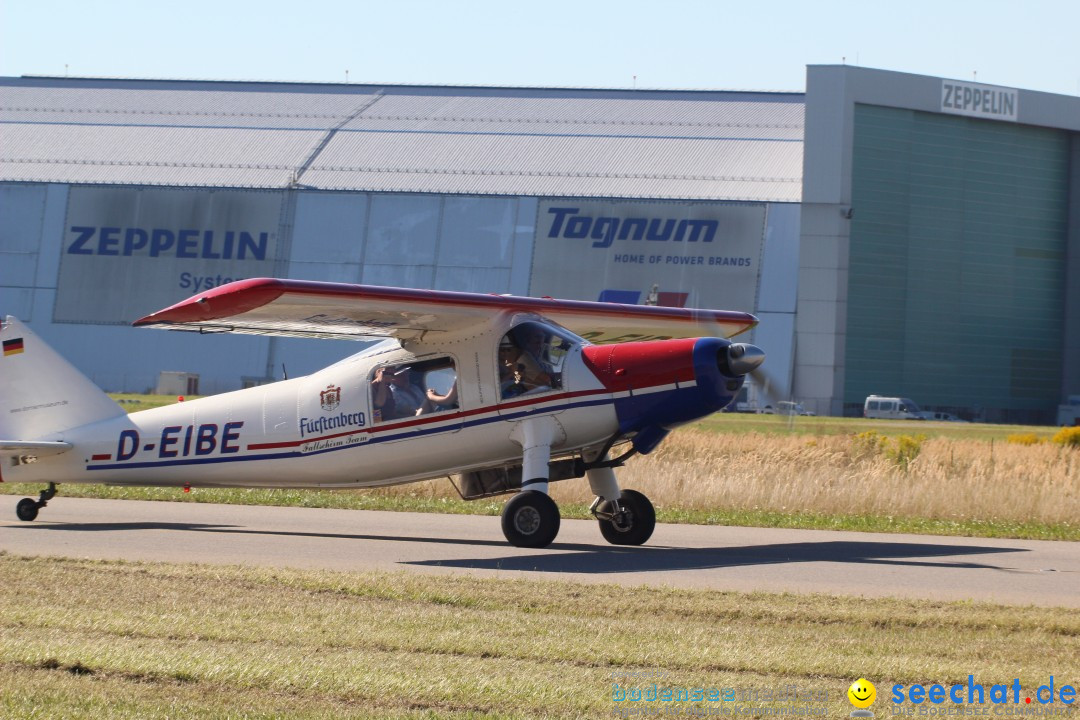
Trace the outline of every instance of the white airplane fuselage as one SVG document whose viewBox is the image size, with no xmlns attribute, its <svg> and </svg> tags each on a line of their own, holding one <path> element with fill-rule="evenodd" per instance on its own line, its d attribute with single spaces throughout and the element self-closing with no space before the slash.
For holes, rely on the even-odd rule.
<svg viewBox="0 0 1080 720">
<path fill-rule="evenodd" d="M 3 470 L 4 481 L 207 487 L 371 487 L 419 480 L 520 461 L 523 447 L 513 437 L 517 426 L 530 418 L 552 417 L 556 428 L 551 455 L 567 454 L 605 441 L 619 429 L 612 395 L 582 361 L 582 347 L 576 344 L 567 355 L 559 389 L 506 399 L 499 398 L 495 350 L 502 328 L 495 328 L 467 342 L 455 343 L 451 351 L 418 345 L 360 354 L 308 376 L 138 412 L 79 427 L 46 438 L 71 443 L 74 450 Z M 449 356 L 458 370 L 459 409 L 378 422 L 372 411 L 371 377 L 376 367 Z M 323 401 L 323 391 L 338 388 L 331 402 Z"/>
</svg>

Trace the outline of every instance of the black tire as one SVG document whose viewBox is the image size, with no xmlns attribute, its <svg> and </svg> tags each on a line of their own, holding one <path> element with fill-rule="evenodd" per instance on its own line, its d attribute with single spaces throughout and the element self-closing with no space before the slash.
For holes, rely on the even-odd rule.
<svg viewBox="0 0 1080 720">
<path fill-rule="evenodd" d="M 560 527 L 560 517 L 557 505 L 547 494 L 534 490 L 526 490 L 518 493 L 507 502 L 502 513 L 502 528 L 505 536 L 509 543 L 517 547 L 530 548 L 543 548 L 551 544 L 557 535 Z"/>
<path fill-rule="evenodd" d="M 624 511 L 614 520 L 598 520 L 603 537 L 610 543 L 616 545 L 642 545 L 650 538 L 655 528 L 656 517 L 654 507 L 647 497 L 641 493 L 633 490 L 623 490 L 620 497 L 620 505 Z M 601 512 L 611 512 L 611 503 L 606 501 L 597 508 Z"/>
<path fill-rule="evenodd" d="M 35 520 L 39 511 L 39 506 L 36 500 L 25 498 L 18 502 L 16 512 L 18 519 L 22 521 L 29 522 Z"/>
</svg>

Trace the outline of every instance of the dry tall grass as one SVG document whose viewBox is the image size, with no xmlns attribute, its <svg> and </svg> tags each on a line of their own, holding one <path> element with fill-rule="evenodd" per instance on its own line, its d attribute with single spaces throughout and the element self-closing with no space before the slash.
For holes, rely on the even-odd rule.
<svg viewBox="0 0 1080 720">
<path fill-rule="evenodd" d="M 653 454 L 633 458 L 617 472 L 621 485 L 645 492 L 658 507 L 696 509 L 763 510 L 848 515 L 871 515 L 949 520 L 1038 521 L 1049 523 L 1080 523 L 1080 450 L 1052 443 L 1034 445 L 939 438 L 923 440 L 911 436 L 891 440 L 871 433 L 809 437 L 750 433 L 729 436 L 685 428 L 673 434 Z M 559 503 L 589 502 L 593 499 L 585 482 L 575 481 L 554 484 L 552 494 Z M 385 489 L 386 494 L 415 493 L 440 496 L 454 493 L 445 481 Z"/>
<path fill-rule="evenodd" d="M 626 466 L 620 479 L 624 485 L 636 487 L 656 498 L 657 503 L 675 502 L 697 508 L 724 507 L 738 509 L 803 510 L 832 514 L 866 514 L 920 517 L 936 519 L 1037 520 L 1049 523 L 1080 522 L 1080 452 L 1054 445 L 1025 446 L 969 440 L 931 439 L 923 441 L 916 457 L 905 462 L 896 440 L 869 441 L 863 436 L 823 436 L 814 438 L 758 435 L 720 436 L 685 430 L 655 453 Z"/>
</svg>

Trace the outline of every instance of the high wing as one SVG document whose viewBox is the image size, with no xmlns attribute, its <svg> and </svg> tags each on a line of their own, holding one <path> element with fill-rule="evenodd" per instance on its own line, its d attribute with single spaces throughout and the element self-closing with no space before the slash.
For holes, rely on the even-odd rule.
<svg viewBox="0 0 1080 720">
<path fill-rule="evenodd" d="M 539 314 L 598 344 L 629 341 L 710 336 L 732 337 L 757 325 L 757 318 L 744 312 L 644 306 L 430 290 L 409 289 L 283 279 L 261 278 L 233 282 L 200 294 L 136 321 L 133 325 L 210 333 L 235 333 L 360 340 L 382 337 L 405 339 L 425 337 L 430 341 L 483 327 L 496 314 L 509 311 Z"/>
</svg>

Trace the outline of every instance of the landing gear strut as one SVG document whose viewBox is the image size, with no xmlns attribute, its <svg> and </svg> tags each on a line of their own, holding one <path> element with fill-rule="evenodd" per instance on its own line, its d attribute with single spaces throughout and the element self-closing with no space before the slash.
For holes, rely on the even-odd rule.
<svg viewBox="0 0 1080 720">
<path fill-rule="evenodd" d="M 621 490 L 616 480 L 613 468 L 621 463 L 623 456 L 612 461 L 607 460 L 607 452 L 610 448 L 610 443 L 603 448 L 584 455 L 584 459 L 590 463 L 587 472 L 591 490 L 597 495 L 589 511 L 599 522 L 601 533 L 608 542 L 615 545 L 642 545 L 649 539 L 655 528 L 655 509 L 646 496 L 634 490 Z"/>
<path fill-rule="evenodd" d="M 548 495 L 550 476 L 550 448 L 555 438 L 562 434 L 561 427 L 550 417 L 528 418 L 518 424 L 512 436 L 523 448 L 522 473 L 522 489 L 505 504 L 502 515 L 502 528 L 507 541 L 516 547 L 531 548 L 542 548 L 552 544 L 560 528 L 560 517 L 557 504 Z"/>
<path fill-rule="evenodd" d="M 29 522 L 35 520 L 40 509 L 46 507 L 47 503 L 55 497 L 57 491 L 55 483 L 49 483 L 49 487 L 41 492 L 37 501 L 30 498 L 25 498 L 19 501 L 17 505 L 16 512 L 18 519 L 22 521 Z"/>
</svg>

